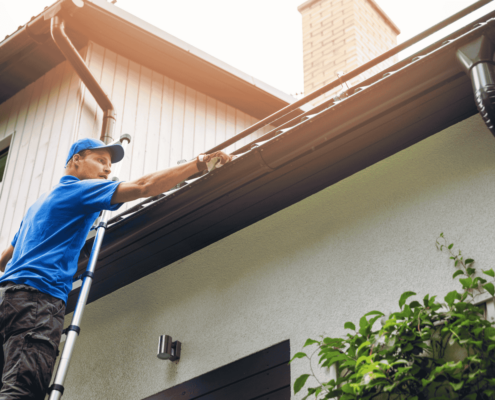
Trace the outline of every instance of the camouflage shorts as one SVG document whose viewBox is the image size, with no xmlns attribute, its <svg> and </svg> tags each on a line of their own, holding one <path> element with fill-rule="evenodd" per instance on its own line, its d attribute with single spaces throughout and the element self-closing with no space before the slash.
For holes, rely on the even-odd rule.
<svg viewBox="0 0 495 400">
<path fill-rule="evenodd" d="M 49 385 L 62 330 L 65 311 L 65 303 L 61 300 L 39 291 L 27 285 L 15 284 L 11 282 L 0 283 L 0 340 L 3 345 L 0 349 L 0 360 L 3 372 L 0 393 L 0 400 L 44 399 Z"/>
</svg>

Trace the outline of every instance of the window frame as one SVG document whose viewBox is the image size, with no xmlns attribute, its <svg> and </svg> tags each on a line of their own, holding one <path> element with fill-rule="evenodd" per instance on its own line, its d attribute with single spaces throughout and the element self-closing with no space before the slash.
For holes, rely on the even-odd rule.
<svg viewBox="0 0 495 400">
<path fill-rule="evenodd" d="M 5 177 L 8 170 L 9 164 L 10 159 L 12 151 L 12 145 L 14 136 L 16 132 L 15 131 L 7 135 L 1 140 L 0 141 L 0 157 L 6 150 L 7 152 L 7 157 L 3 174 L 2 179 L 0 182 L 0 198 L 2 197 L 3 191 L 3 184 L 5 181 Z"/>
</svg>

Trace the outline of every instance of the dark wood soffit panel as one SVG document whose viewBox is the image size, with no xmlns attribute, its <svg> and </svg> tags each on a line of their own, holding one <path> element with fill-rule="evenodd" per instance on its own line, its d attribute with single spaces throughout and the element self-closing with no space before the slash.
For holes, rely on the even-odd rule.
<svg viewBox="0 0 495 400">
<path fill-rule="evenodd" d="M 197 399 L 206 400 L 235 399 L 240 400 L 247 400 L 273 392 L 281 392 L 276 395 L 287 393 L 287 389 L 290 384 L 290 369 L 288 363 L 290 359 L 290 342 L 287 340 L 280 343 L 190 380 L 146 398 L 145 400 L 193 400 Z M 291 397 L 278 397 L 283 400 Z M 244 395 L 235 395 L 240 392 Z"/>
<path fill-rule="evenodd" d="M 310 154 L 300 157 L 289 164 L 259 178 L 181 218 L 149 231 L 138 227 L 139 218 L 132 220 L 115 230 L 115 234 L 126 236 L 136 230 L 143 230 L 143 238 L 127 243 L 120 250 L 105 254 L 99 262 L 90 300 L 94 300 L 130 283 L 261 219 L 292 204 L 433 134 L 476 113 L 469 81 L 464 79 L 450 81 L 443 90 L 428 92 L 423 105 L 421 99 L 417 99 L 407 107 L 396 106 L 396 110 L 389 113 L 388 118 L 378 118 L 350 132 L 354 139 L 345 146 L 335 144 L 332 151 L 331 143 L 327 143 Z M 150 215 L 142 224 L 164 215 L 170 203 L 149 211 Z M 75 291 L 69 295 L 68 311 L 72 309 L 79 292 Z M 363 150 L 354 154 L 356 144 L 362 144 Z M 182 202 L 188 197 L 195 195 L 183 193 Z M 113 234 L 109 230 L 108 239 Z"/>
</svg>

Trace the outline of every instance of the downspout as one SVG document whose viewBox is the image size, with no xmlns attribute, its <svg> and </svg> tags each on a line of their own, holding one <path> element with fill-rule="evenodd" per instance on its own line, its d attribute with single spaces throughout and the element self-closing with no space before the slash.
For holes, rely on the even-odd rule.
<svg viewBox="0 0 495 400">
<path fill-rule="evenodd" d="M 107 144 L 113 141 L 113 135 L 116 119 L 116 113 L 112 103 L 92 74 L 81 56 L 68 37 L 65 31 L 65 22 L 60 16 L 56 15 L 51 20 L 51 35 L 55 43 L 81 79 L 95 99 L 98 104 L 103 111 L 103 121 L 100 139 Z"/>
<path fill-rule="evenodd" d="M 485 34 L 472 42 L 459 48 L 456 53 L 457 59 L 466 73 L 470 76 L 473 88 L 476 106 L 486 125 L 493 135 L 495 135 L 495 64 L 493 60 L 495 52 L 495 46 L 491 39 Z"/>
</svg>

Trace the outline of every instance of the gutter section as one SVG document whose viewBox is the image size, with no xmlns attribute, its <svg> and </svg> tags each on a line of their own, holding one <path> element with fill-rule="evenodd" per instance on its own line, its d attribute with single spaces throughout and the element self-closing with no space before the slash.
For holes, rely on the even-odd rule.
<svg viewBox="0 0 495 400">
<path fill-rule="evenodd" d="M 51 19 L 51 34 L 53 39 L 57 46 L 64 55 L 93 96 L 103 111 L 104 115 L 100 140 L 107 144 L 113 141 L 112 136 L 116 121 L 116 113 L 112 103 L 92 74 L 77 50 L 71 42 L 65 31 L 65 22 L 60 16 L 56 15 Z"/>
</svg>

